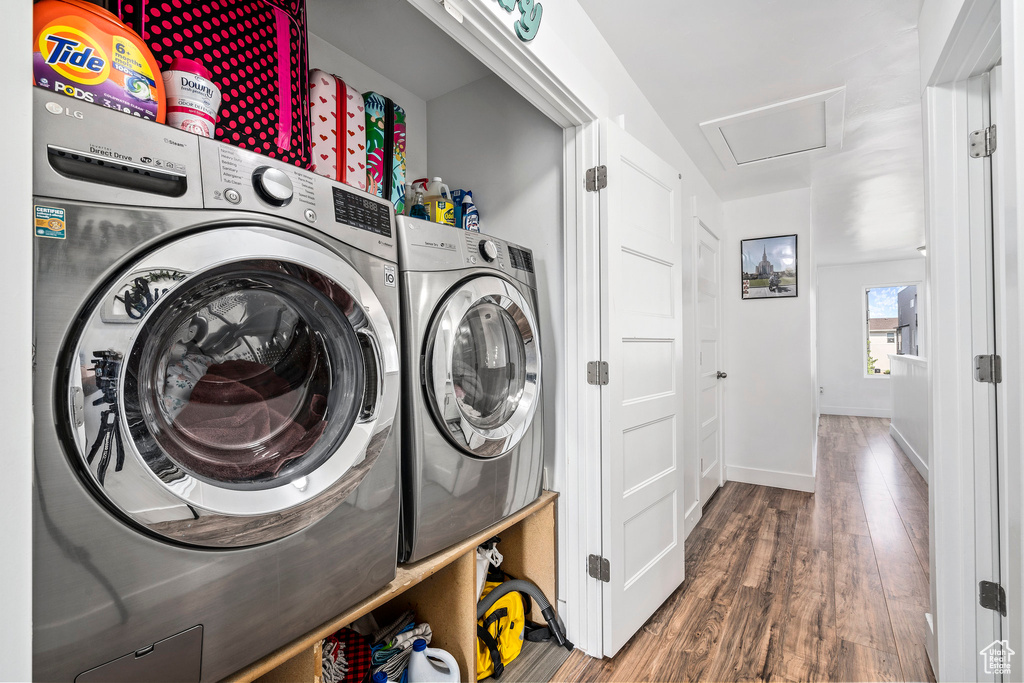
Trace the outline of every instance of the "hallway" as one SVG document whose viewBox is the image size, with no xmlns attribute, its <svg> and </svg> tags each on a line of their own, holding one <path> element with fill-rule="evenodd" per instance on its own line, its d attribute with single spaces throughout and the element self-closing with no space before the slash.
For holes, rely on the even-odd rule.
<svg viewBox="0 0 1024 683">
<path fill-rule="evenodd" d="M 816 494 L 729 482 L 713 497 L 686 543 L 686 580 L 612 660 L 595 660 L 575 652 L 555 676 L 557 681 L 738 681 L 933 681 L 925 649 L 925 614 L 929 605 L 927 484 L 888 433 L 888 420 L 824 415 L 819 419 Z"/>
</svg>

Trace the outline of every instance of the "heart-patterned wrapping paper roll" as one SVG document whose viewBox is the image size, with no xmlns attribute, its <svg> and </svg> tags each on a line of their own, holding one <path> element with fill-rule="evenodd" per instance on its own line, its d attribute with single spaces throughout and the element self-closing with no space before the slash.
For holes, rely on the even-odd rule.
<svg viewBox="0 0 1024 683">
<path fill-rule="evenodd" d="M 363 191 L 367 191 L 366 150 L 366 123 L 364 101 L 360 92 L 344 82 L 341 78 L 319 69 L 312 69 L 309 75 L 309 92 L 312 132 L 312 170 L 319 174 L 344 183 Z"/>
</svg>

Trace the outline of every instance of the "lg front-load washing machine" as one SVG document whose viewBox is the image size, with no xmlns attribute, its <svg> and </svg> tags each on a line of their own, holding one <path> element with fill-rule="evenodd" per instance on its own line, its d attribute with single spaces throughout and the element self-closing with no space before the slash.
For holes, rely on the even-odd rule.
<svg viewBox="0 0 1024 683">
<path fill-rule="evenodd" d="M 400 498 L 398 412 L 400 386 L 399 303 L 394 215 L 389 204 L 294 167 L 217 142 L 39 90 L 35 94 L 34 189 L 35 320 L 34 678 L 41 681 L 217 681 L 315 627 L 391 581 L 396 571 Z"/>
<path fill-rule="evenodd" d="M 398 217 L 404 367 L 402 556 L 405 561 L 419 560 L 477 533 L 531 503 L 540 495 L 543 469 L 543 426 L 541 349 L 538 335 L 536 279 L 531 251 L 499 239 L 411 218 Z"/>
</svg>

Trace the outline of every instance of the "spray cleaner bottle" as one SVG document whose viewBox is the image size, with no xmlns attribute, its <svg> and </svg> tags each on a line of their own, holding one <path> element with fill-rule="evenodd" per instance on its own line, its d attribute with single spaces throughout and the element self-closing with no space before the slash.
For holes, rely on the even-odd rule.
<svg viewBox="0 0 1024 683">
<path fill-rule="evenodd" d="M 415 195 L 415 199 L 411 206 L 409 215 L 413 218 L 425 220 L 430 220 L 429 212 L 424 202 L 424 198 L 423 191 L 417 189 Z"/>
<path fill-rule="evenodd" d="M 473 200 L 472 191 L 466 190 L 461 200 L 461 204 L 462 228 L 469 231 L 480 232 L 480 218 L 478 210 Z"/>
</svg>

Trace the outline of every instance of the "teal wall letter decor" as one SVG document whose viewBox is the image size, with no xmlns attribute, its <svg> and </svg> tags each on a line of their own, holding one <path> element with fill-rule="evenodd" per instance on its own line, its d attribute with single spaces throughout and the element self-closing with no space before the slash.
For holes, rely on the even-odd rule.
<svg viewBox="0 0 1024 683">
<path fill-rule="evenodd" d="M 543 11 L 543 6 L 539 3 L 535 3 L 534 0 L 519 0 L 520 10 L 522 15 L 520 21 L 516 23 L 515 28 L 517 34 L 520 39 L 525 42 L 531 41 L 536 35 L 542 19 Z"/>
<path fill-rule="evenodd" d="M 507 12 L 511 13 L 518 4 L 521 16 L 515 25 L 516 35 L 524 42 L 530 42 L 536 37 L 543 15 L 543 6 L 534 0 L 497 0 L 498 4 Z"/>
</svg>

